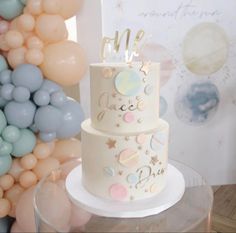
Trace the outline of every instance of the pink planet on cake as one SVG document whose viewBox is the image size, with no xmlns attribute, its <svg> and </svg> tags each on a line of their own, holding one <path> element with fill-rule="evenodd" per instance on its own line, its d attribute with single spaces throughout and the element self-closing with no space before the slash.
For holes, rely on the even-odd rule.
<svg viewBox="0 0 236 233">
<path fill-rule="evenodd" d="M 109 190 L 110 194 L 110 195 L 112 198 L 113 199 L 119 201 L 124 200 L 126 197 L 128 193 L 126 188 L 121 184 L 117 184 L 119 183 L 111 185 Z"/>
<path fill-rule="evenodd" d="M 130 149 L 126 149 L 122 151 L 119 156 L 119 163 L 126 167 L 130 168 L 136 166 L 138 163 L 139 159 L 139 155 L 137 151 Z"/>
<path fill-rule="evenodd" d="M 123 118 L 126 123 L 132 123 L 133 122 L 135 118 L 133 113 L 129 112 L 127 112 L 124 116 Z"/>
</svg>

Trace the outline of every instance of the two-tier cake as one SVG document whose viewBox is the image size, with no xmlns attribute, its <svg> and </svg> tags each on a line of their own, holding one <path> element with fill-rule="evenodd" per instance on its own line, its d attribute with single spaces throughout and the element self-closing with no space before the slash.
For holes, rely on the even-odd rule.
<svg viewBox="0 0 236 233">
<path fill-rule="evenodd" d="M 159 119 L 159 63 L 140 63 L 127 64 L 107 63 L 94 64 L 90 66 L 91 84 L 91 118 L 82 123 L 82 182 L 87 191 L 96 196 L 106 199 L 122 201 L 130 201 L 148 198 L 153 196 L 161 192 L 165 186 L 166 181 L 168 158 L 168 142 L 169 126 L 166 121 Z"/>
</svg>

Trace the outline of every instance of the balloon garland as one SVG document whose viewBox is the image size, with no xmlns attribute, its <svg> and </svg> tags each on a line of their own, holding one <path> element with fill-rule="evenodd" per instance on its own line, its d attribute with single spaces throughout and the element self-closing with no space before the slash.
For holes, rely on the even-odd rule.
<svg viewBox="0 0 236 233">
<path fill-rule="evenodd" d="M 13 226 L 12 232 L 21 230 L 26 231 L 36 230 L 34 224 L 30 225 L 28 219 L 33 218 L 32 203 L 32 197 L 35 186 L 40 179 L 48 173 L 70 159 L 80 156 L 80 141 L 72 138 L 81 132 L 80 126 L 84 116 L 80 104 L 76 101 L 66 96 L 61 86 L 77 85 L 86 72 L 87 64 L 84 52 L 80 45 L 72 41 L 67 40 L 68 36 L 65 20 L 75 15 L 81 7 L 82 0 L 0 0 L 0 207 L 0 218 L 7 216 L 16 217 L 17 221 Z M 75 211 L 74 216 L 84 216 L 80 222 L 87 222 L 91 216 L 86 213 L 78 213 L 68 204 L 67 213 Z M 65 198 L 64 190 L 58 190 L 58 201 L 69 202 Z M 22 205 L 27 213 L 22 215 Z M 73 224 L 78 224 L 74 217 Z"/>
</svg>

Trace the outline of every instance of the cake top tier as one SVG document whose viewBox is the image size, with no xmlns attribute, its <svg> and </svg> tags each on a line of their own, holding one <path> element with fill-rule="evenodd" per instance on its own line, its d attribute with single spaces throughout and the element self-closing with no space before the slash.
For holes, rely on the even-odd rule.
<svg viewBox="0 0 236 233">
<path fill-rule="evenodd" d="M 159 113 L 159 63 L 145 63 L 137 62 L 130 65 L 125 63 L 102 63 L 90 65 L 91 85 L 91 112 L 92 126 L 96 129 L 107 132 L 117 134 L 127 134 L 151 130 L 157 127 L 158 123 Z"/>
</svg>

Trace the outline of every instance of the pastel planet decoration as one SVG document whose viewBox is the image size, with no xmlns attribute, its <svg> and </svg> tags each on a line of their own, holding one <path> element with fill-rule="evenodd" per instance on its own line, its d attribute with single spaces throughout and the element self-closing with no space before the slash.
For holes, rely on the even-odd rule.
<svg viewBox="0 0 236 233">
<path fill-rule="evenodd" d="M 54 44 L 50 44 L 43 49 L 44 59 L 43 63 L 40 66 L 44 74 L 48 79 L 53 81 L 63 86 L 69 86 L 77 84 L 85 74 L 87 67 L 87 63 L 85 59 L 84 51 L 78 44 L 72 41 L 62 41 Z"/>
<path fill-rule="evenodd" d="M 109 177 L 110 176 L 111 177 L 115 176 L 115 172 L 114 168 L 110 167 L 104 167 L 103 170 L 104 174 Z"/>
<path fill-rule="evenodd" d="M 136 137 L 136 142 L 141 145 L 145 143 L 147 139 L 147 135 L 145 134 L 141 134 Z"/>
<path fill-rule="evenodd" d="M 213 118 L 217 111 L 220 101 L 220 96 L 219 91 L 216 85 L 208 81 L 201 81 L 193 83 L 186 83 L 181 86 L 179 90 L 176 94 L 174 106 L 176 115 L 179 120 L 189 125 L 193 125 L 195 126 L 202 125 L 208 122 Z"/>
<path fill-rule="evenodd" d="M 120 164 L 126 167 L 131 168 L 135 166 L 135 164 L 136 166 L 139 160 L 139 156 L 138 152 L 132 149 L 127 149 L 123 150 L 119 155 L 119 159 L 118 160 Z"/>
<path fill-rule="evenodd" d="M 150 95 L 151 95 L 154 90 L 153 86 L 151 85 L 147 85 L 144 90 L 144 93 L 149 96 Z"/>
<path fill-rule="evenodd" d="M 167 144 L 167 140 L 168 136 L 165 132 L 159 131 L 157 132 L 152 136 L 151 141 L 151 149 L 156 153 L 159 155 L 163 150 L 166 144 Z"/>
<path fill-rule="evenodd" d="M 132 123 L 135 119 L 135 117 L 133 113 L 132 112 L 128 112 L 126 113 L 125 113 L 123 118 L 126 123 Z"/>
<path fill-rule="evenodd" d="M 118 183 L 116 184 L 111 185 L 109 189 L 110 195 L 113 200 L 121 201 L 125 199 L 127 197 L 128 193 L 127 189 L 121 184 Z"/>
<path fill-rule="evenodd" d="M 115 79 L 115 87 L 117 91 L 121 94 L 125 96 L 133 96 L 138 95 L 141 90 L 142 86 L 142 82 L 140 76 L 134 71 L 129 70 L 125 70 L 117 74 L 116 78 Z"/>
<path fill-rule="evenodd" d="M 127 182 L 130 184 L 136 184 L 138 182 L 138 178 L 136 174 L 129 174 L 127 177 Z"/>
<path fill-rule="evenodd" d="M 223 28 L 215 23 L 205 22 L 197 25 L 188 31 L 184 39 L 182 48 L 182 52 L 184 63 L 189 70 L 193 73 L 199 75 L 209 75 L 214 73 L 221 69 L 225 63 L 228 57 L 229 47 L 229 40 L 227 35 Z"/>
</svg>

